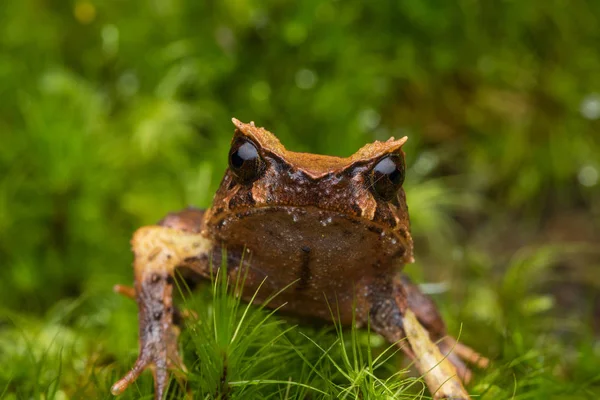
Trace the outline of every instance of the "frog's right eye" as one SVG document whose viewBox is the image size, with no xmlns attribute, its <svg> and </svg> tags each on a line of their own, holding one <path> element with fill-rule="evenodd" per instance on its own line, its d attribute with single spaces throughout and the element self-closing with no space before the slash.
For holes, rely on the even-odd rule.
<svg viewBox="0 0 600 400">
<path fill-rule="evenodd" d="M 260 177 L 264 169 L 264 162 L 258 152 L 257 148 L 250 140 L 243 138 L 237 138 L 234 142 L 229 153 L 229 167 L 240 183 L 250 183 Z"/>
</svg>

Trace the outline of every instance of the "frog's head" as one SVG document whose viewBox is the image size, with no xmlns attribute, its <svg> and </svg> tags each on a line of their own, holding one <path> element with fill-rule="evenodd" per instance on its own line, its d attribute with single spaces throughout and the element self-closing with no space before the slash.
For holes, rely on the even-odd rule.
<svg viewBox="0 0 600 400">
<path fill-rule="evenodd" d="M 409 219 L 403 187 L 405 173 L 405 161 L 402 147 L 407 137 L 396 140 L 392 138 L 385 142 L 376 141 L 363 147 L 350 157 L 345 158 L 288 151 L 272 133 L 262 128 L 233 119 L 236 128 L 229 154 L 229 166 L 214 199 L 210 224 L 218 228 L 219 222 L 242 218 L 258 211 L 272 210 L 285 211 L 295 218 L 322 218 L 321 225 L 326 226 L 332 215 L 342 216 L 383 236 L 395 237 L 404 250 L 402 258 L 406 262 L 412 261 L 412 242 L 409 231 Z M 310 213 L 302 212 L 311 209 Z"/>
</svg>

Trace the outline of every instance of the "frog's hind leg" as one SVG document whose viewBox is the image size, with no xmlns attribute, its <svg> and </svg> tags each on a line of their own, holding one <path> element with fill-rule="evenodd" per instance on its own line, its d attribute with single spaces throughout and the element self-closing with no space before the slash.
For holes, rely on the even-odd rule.
<svg viewBox="0 0 600 400">
<path fill-rule="evenodd" d="M 451 359 L 443 355 L 438 346 L 431 339 L 430 334 L 423 326 L 411 308 L 407 292 L 400 279 L 388 280 L 384 278 L 368 283 L 368 287 L 373 288 L 368 295 L 370 326 L 390 342 L 395 343 L 413 360 L 413 364 L 422 376 L 434 399 L 470 399 Z"/>
<path fill-rule="evenodd" d="M 185 263 L 186 259 L 202 257 L 208 260 L 208 255 L 212 248 L 212 242 L 198 233 L 203 212 L 197 210 L 186 210 L 177 214 L 171 214 L 161 222 L 162 226 L 148 226 L 137 229 L 131 242 L 134 255 L 134 269 L 135 281 L 134 288 L 118 287 L 117 292 L 134 297 L 138 305 L 140 353 L 132 369 L 121 379 L 112 386 L 111 391 L 116 395 L 121 393 L 138 378 L 145 369 L 151 368 L 155 383 L 155 399 L 162 399 L 167 389 L 169 378 L 169 371 L 180 371 L 185 370 L 178 348 L 179 327 L 174 323 L 175 311 L 173 304 L 174 271 L 176 267 Z"/>
<path fill-rule="evenodd" d="M 456 368 L 459 375 L 466 384 L 470 381 L 472 374 L 471 370 L 466 366 L 465 362 L 476 365 L 480 368 L 486 368 L 490 361 L 469 347 L 459 342 L 453 337 L 447 336 L 445 324 L 433 300 L 422 292 L 417 285 L 412 282 L 406 275 L 402 274 L 400 280 L 406 294 L 408 307 L 413 311 L 418 320 L 429 333 L 432 340 L 437 342 L 442 353 L 449 358 Z"/>
</svg>

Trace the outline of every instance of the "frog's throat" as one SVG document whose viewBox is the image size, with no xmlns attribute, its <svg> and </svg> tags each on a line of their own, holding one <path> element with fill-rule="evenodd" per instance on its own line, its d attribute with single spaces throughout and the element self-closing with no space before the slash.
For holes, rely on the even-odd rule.
<svg viewBox="0 0 600 400">
<path fill-rule="evenodd" d="M 361 216 L 336 210 L 318 207 L 313 205 L 301 206 L 277 205 L 269 205 L 267 206 L 258 206 L 234 208 L 214 214 L 207 218 L 208 225 L 212 228 L 220 229 L 228 224 L 234 224 L 246 218 L 261 215 L 267 215 L 271 213 L 279 213 L 290 216 L 290 226 L 303 220 L 311 219 L 325 227 L 329 224 L 336 218 L 341 218 L 357 226 L 364 226 L 367 230 L 383 237 L 388 236 L 394 240 L 406 250 L 402 258 L 403 263 L 414 263 L 413 250 L 413 243 L 409 228 L 397 222 L 395 226 L 383 224 Z"/>
</svg>

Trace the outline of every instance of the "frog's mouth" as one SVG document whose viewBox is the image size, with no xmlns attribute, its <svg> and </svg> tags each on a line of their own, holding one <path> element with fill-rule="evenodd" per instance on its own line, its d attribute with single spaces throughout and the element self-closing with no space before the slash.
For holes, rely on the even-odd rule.
<svg viewBox="0 0 600 400">
<path fill-rule="evenodd" d="M 363 248 L 368 247 L 379 252 L 381 256 L 399 259 L 404 263 L 414 262 L 412 239 L 407 227 L 397 225 L 393 227 L 364 217 L 333 210 L 310 206 L 269 205 L 260 207 L 243 207 L 230 210 L 219 215 L 214 215 L 208 222 L 217 238 L 230 242 L 239 242 L 244 244 L 257 238 L 273 246 L 297 247 L 299 243 L 309 247 L 318 242 L 323 252 L 339 252 L 339 257 L 344 257 L 343 249 L 351 245 Z"/>
</svg>

